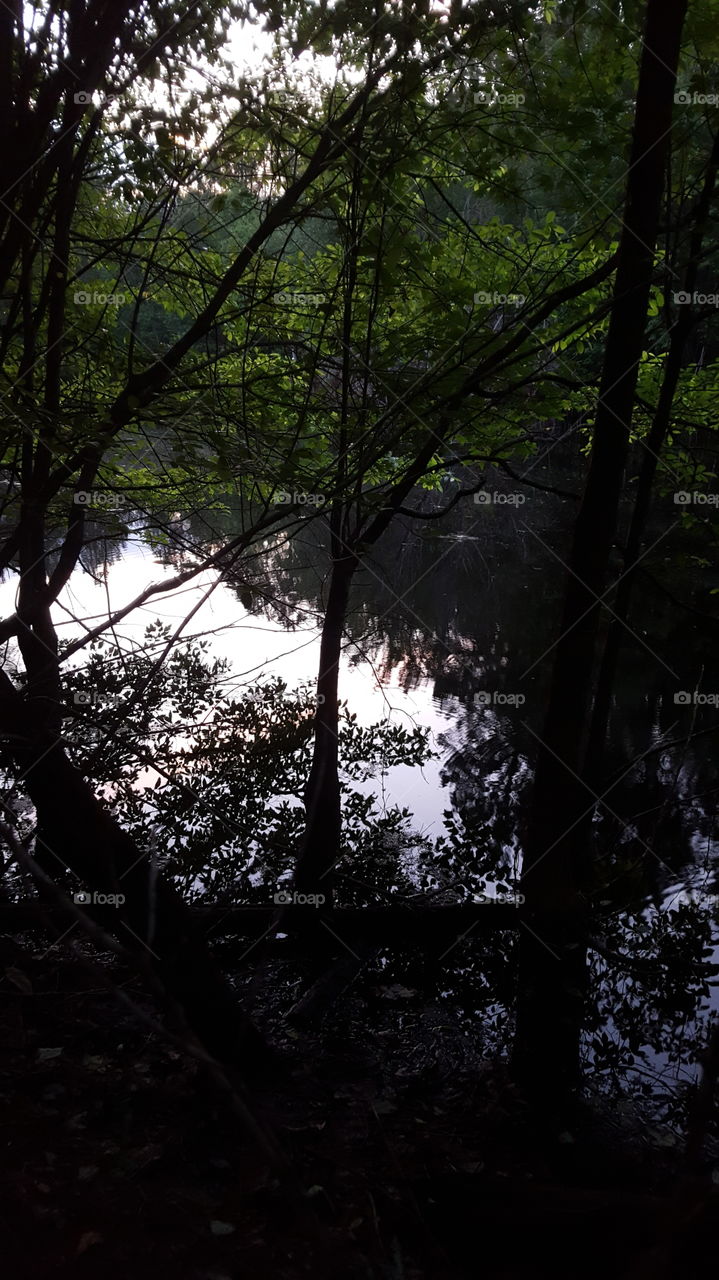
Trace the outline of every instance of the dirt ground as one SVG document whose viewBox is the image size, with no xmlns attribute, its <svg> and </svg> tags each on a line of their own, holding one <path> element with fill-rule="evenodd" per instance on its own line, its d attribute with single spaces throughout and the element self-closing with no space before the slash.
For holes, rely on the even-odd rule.
<svg viewBox="0 0 719 1280">
<path fill-rule="evenodd" d="M 76 954 L 57 946 L 45 954 L 37 939 L 4 940 L 1 959 L 2 1252 L 9 1280 L 151 1280 L 291 1280 L 308 1275 L 349 1280 L 478 1280 L 651 1275 L 706 1276 L 706 1257 L 719 1225 L 714 1192 L 701 1186 L 690 1204 L 677 1202 L 678 1157 L 589 1108 L 572 1132 L 538 1132 L 500 1063 L 490 1061 L 452 1022 L 451 1011 L 396 982 L 352 995 L 313 1032 L 293 1029 L 284 1021 L 289 977 L 277 969 L 265 978 L 263 1019 L 286 1068 L 285 1079 L 249 1101 L 255 1116 L 274 1131 L 289 1159 L 290 1174 L 273 1172 L 199 1065 L 162 1037 L 139 1025 Z M 135 977 L 107 957 L 114 979 L 148 1014 L 157 1014 Z"/>
</svg>

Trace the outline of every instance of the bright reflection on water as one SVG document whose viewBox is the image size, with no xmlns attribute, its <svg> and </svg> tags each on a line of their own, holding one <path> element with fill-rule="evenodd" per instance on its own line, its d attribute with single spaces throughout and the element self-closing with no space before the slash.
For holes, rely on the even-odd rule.
<svg viewBox="0 0 719 1280">
<path fill-rule="evenodd" d="M 363 725 L 384 720 L 429 728 L 438 756 L 419 767 L 397 766 L 367 785 L 387 802 L 411 809 L 414 829 L 433 840 L 445 831 L 444 811 L 450 811 L 468 837 L 471 855 L 488 884 L 519 868 L 521 823 L 526 811 L 536 739 L 541 729 L 574 505 L 536 491 L 522 508 L 468 505 L 440 523 L 398 520 L 355 579 L 339 680 L 341 694 Z M 602 874 L 597 941 L 594 1027 L 587 1032 L 587 1049 L 606 1081 L 622 1076 L 655 1089 L 693 1076 L 704 1010 L 717 1004 L 711 965 L 719 959 L 715 945 L 697 952 L 698 922 L 716 937 L 715 809 L 719 786 L 711 732 L 689 740 L 689 732 L 708 729 L 719 716 L 711 701 L 689 710 L 675 699 L 679 690 L 719 691 L 719 668 L 713 638 L 670 595 L 713 613 L 706 572 L 695 583 L 686 573 L 687 556 L 678 532 L 671 532 L 646 562 L 647 579 L 638 585 L 614 700 L 606 767 L 612 789 L 607 805 L 598 806 L 594 830 L 595 858 Z M 212 656 L 229 658 L 232 672 L 226 692 L 234 696 L 263 676 L 280 675 L 289 688 L 316 677 L 322 604 L 327 571 L 324 525 L 316 522 L 281 550 L 269 548 L 242 570 L 243 581 L 215 586 L 181 634 L 211 636 Z M 55 612 L 62 640 L 89 628 L 130 601 L 149 583 L 167 580 L 178 571 L 136 535 L 93 558 L 93 574 L 76 571 Z M 207 573 L 188 585 L 148 602 L 118 624 L 114 633 L 122 646 L 140 645 L 146 625 L 158 618 L 175 628 L 203 598 L 215 580 Z M 451 987 L 469 1019 L 477 1016 L 476 982 L 469 982 L 464 997 L 460 980 Z M 490 1007 L 493 961 L 482 942 L 477 963 L 490 973 L 484 1008 Z M 14 608 L 15 581 L 0 586 L 3 614 Z M 656 967 L 654 977 L 631 970 L 637 953 Z M 657 516 L 656 539 L 675 518 L 665 511 Z M 468 957 L 456 954 L 458 971 Z"/>
</svg>

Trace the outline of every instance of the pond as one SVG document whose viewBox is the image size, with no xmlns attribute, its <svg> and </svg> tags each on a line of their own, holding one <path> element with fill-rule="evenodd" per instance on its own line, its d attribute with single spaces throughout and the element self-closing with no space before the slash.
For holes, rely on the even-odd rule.
<svg viewBox="0 0 719 1280">
<path fill-rule="evenodd" d="M 365 784 L 383 806 L 407 807 L 413 830 L 428 842 L 455 834 L 468 865 L 460 868 L 466 886 L 479 872 L 489 892 L 520 873 L 522 832 L 558 628 L 570 529 L 580 485 L 581 460 L 556 449 L 530 475 L 542 488 L 521 487 L 503 475 L 489 475 L 482 501 L 467 500 L 442 519 L 398 518 L 355 578 L 346 629 L 339 691 L 362 725 L 391 722 L 428 729 L 435 755 L 420 766 L 396 765 Z M 613 703 L 606 766 L 607 784 L 595 814 L 593 841 L 600 881 L 592 953 L 594 975 L 585 1049 L 604 1085 L 665 1100 L 667 1116 L 675 1114 L 685 1083 L 695 1078 L 698 1046 L 709 1010 L 717 1007 L 714 967 L 719 941 L 719 891 L 715 861 L 715 814 L 719 785 L 711 732 L 719 693 L 719 662 L 713 642 L 710 594 L 718 580 L 700 563 L 692 573 L 692 534 L 670 499 L 658 501 L 636 590 Z M 228 693 L 236 696 L 266 676 L 280 675 L 290 689 L 316 676 L 327 560 L 325 521 L 315 519 L 290 541 L 273 540 L 256 549 L 230 586 L 205 575 L 142 606 L 115 627 L 118 644 L 139 644 L 148 623 L 158 618 L 175 628 L 193 612 L 181 635 L 210 637 L 212 655 L 229 659 Z M 60 602 L 59 635 L 65 641 L 98 622 L 133 599 L 150 583 L 172 578 L 181 562 L 144 533 L 139 523 L 120 536 L 93 545 Z M 459 943 L 438 985 L 443 998 L 454 998 L 469 1028 L 479 1011 L 501 1041 L 507 1025 L 511 939 L 503 932 L 492 942 Z M 212 543 L 213 513 L 178 522 L 188 533 Z M 3 608 L 12 609 L 14 582 L 3 583 Z M 423 495 L 417 502 L 430 515 L 440 499 Z M 232 525 L 232 501 L 221 520 Z M 611 593 L 602 625 L 611 617 Z"/>
</svg>

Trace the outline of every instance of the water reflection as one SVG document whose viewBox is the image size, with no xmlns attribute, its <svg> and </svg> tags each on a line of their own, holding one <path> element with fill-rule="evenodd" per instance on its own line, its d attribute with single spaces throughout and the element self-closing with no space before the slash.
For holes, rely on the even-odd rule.
<svg viewBox="0 0 719 1280">
<path fill-rule="evenodd" d="M 398 518 L 353 582 L 341 689 L 366 724 L 388 715 L 431 727 L 440 758 L 421 769 L 399 765 L 380 780 L 389 803 L 405 805 L 431 845 L 442 880 L 461 896 L 517 879 L 536 737 L 541 728 L 559 614 L 573 503 L 536 491 L 522 508 L 468 503 L 442 522 Z M 604 774 L 593 822 L 596 919 L 589 947 L 593 971 L 586 1022 L 586 1053 L 602 1080 L 614 1088 L 620 1079 L 657 1094 L 657 1073 L 673 1082 L 694 1071 L 704 1011 L 714 1002 L 711 965 L 717 936 L 715 829 L 719 783 L 714 747 L 719 711 L 719 658 L 705 572 L 686 573 L 690 538 L 660 504 L 648 542 L 661 539 L 642 566 L 614 693 Z M 279 673 L 291 684 L 315 678 L 318 632 L 327 584 L 326 524 L 318 519 L 292 539 L 272 538 L 254 549 L 212 601 L 213 651 L 230 656 L 240 684 L 262 669 Z M 512 935 L 461 941 L 436 973 L 437 991 L 454 1000 L 468 1024 L 480 1015 L 504 1035 L 512 996 Z M 82 558 L 86 570 L 115 590 L 134 555 L 134 566 L 124 580 L 128 599 L 147 582 L 182 565 L 182 557 L 155 535 L 144 552 L 117 535 L 91 543 Z M 236 532 L 242 515 L 230 499 L 224 511 L 182 517 L 184 533 L 196 545 Z M 144 617 L 184 617 L 203 588 L 203 584 L 147 610 Z M 70 587 L 77 599 L 88 600 L 88 579 L 78 571 Z M 575 465 L 558 464 L 564 488 L 576 486 Z M 95 595 L 89 613 L 100 613 L 105 600 Z M 688 901 L 675 901 L 686 887 L 693 891 Z"/>
</svg>

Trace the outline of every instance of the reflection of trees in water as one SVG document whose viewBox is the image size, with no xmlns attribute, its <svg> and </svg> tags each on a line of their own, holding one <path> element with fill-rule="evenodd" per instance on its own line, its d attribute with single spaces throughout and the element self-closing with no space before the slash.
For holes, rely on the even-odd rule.
<svg viewBox="0 0 719 1280">
<path fill-rule="evenodd" d="M 683 1127 L 698 1063 L 707 1038 L 709 980 L 718 970 L 711 962 L 713 924 L 711 910 L 706 906 L 681 904 L 664 910 L 650 909 L 640 915 L 625 911 L 606 914 L 595 922 L 590 954 L 591 978 L 584 1022 L 584 1051 L 588 1075 L 598 1087 L 615 1097 L 625 1094 L 644 1099 L 649 1114 L 659 1115 Z"/>
<path fill-rule="evenodd" d="M 516 845 L 526 804 L 529 773 L 535 743 L 521 723 L 540 734 L 564 569 L 542 545 L 544 541 L 562 555 L 563 506 L 549 495 L 535 493 L 521 512 L 502 506 L 459 505 L 446 520 L 424 523 L 398 518 L 356 577 L 346 627 L 346 654 L 353 664 L 369 658 L 381 679 L 393 678 L 407 692 L 430 681 L 437 700 L 457 699 L 458 716 L 441 741 L 448 754 L 441 776 L 461 825 L 497 850 Z M 605 788 L 618 778 L 606 799 L 617 818 L 600 806 L 593 837 L 604 880 L 622 884 L 626 892 L 660 893 L 670 878 L 713 841 L 717 780 L 709 738 L 655 752 L 664 735 L 676 740 L 689 724 L 687 714 L 672 701 L 676 688 L 719 690 L 719 664 L 712 638 L 657 590 L 646 588 L 636 595 L 631 624 L 639 636 L 649 635 L 656 659 L 635 639 L 627 635 L 614 700 L 605 765 Z M 326 522 L 322 518 L 306 525 L 289 541 L 277 536 L 255 545 L 228 580 L 245 612 L 291 630 L 320 624 L 329 570 Z M 199 547 L 238 533 L 249 513 L 232 497 L 224 508 L 183 518 L 167 512 L 189 543 Z M 122 535 L 103 536 L 106 523 L 100 523 L 82 558 L 92 573 L 122 558 L 127 546 Z M 522 707 L 477 707 L 472 700 L 479 691 L 525 696 Z M 182 567 L 182 552 L 155 541 L 158 561 Z M 701 709 L 695 727 L 705 727 L 717 711 Z"/>
<path fill-rule="evenodd" d="M 521 849 L 520 838 L 522 816 L 526 807 L 527 788 L 531 775 L 526 753 L 518 749 L 516 729 L 506 718 L 485 707 L 466 706 L 454 727 L 439 737 L 439 747 L 449 752 L 441 770 L 442 784 L 449 789 L 452 808 L 467 840 L 475 849 L 475 871 L 494 878 L 518 875 Z"/>
<path fill-rule="evenodd" d="M 536 642 L 545 640 L 548 647 L 556 620 L 560 576 L 552 570 L 544 604 L 533 628 L 526 628 L 528 603 L 527 582 L 532 573 L 534 549 L 530 534 L 521 526 L 515 513 L 500 508 L 490 511 L 468 504 L 439 527 L 397 522 L 368 566 L 359 573 L 349 630 L 355 640 L 363 634 L 373 639 L 376 665 L 384 678 L 399 671 L 400 686 L 408 690 L 429 679 L 434 681 L 436 695 L 468 696 L 485 686 L 480 681 L 495 681 L 495 686 L 520 689 L 519 679 L 537 656 Z M 522 645 L 531 632 L 534 644 Z"/>
<path fill-rule="evenodd" d="M 476 833 L 478 848 L 493 847 L 498 867 L 506 866 L 505 848 L 516 846 L 527 804 L 530 769 L 537 744 L 521 723 L 540 735 L 551 653 L 525 677 L 525 673 L 552 643 L 558 577 L 542 576 L 527 608 L 526 570 L 507 560 L 499 593 L 487 589 L 486 547 L 479 565 L 465 544 L 460 556 L 443 561 L 440 590 L 424 592 L 422 608 L 433 608 L 436 632 L 444 643 L 423 644 L 403 618 L 386 650 L 386 667 L 390 670 L 403 643 L 416 646 L 406 664 L 407 673 L 433 679 L 435 696 L 458 698 L 458 717 L 441 742 L 448 752 L 441 777 L 465 831 Z M 608 785 L 607 806 L 598 806 L 593 839 L 603 881 L 618 883 L 628 900 L 646 894 L 660 895 L 674 876 L 712 851 L 719 784 L 710 737 L 681 741 L 691 727 L 691 717 L 673 703 L 677 688 L 719 690 L 719 663 L 710 635 L 698 633 L 690 616 L 655 594 L 649 599 L 638 596 L 636 613 L 657 654 L 656 661 L 637 640 L 627 640 L 615 694 L 601 795 Z M 504 693 L 522 692 L 527 700 L 521 708 L 473 708 L 468 701 L 479 690 Z M 695 728 L 707 727 L 719 714 L 710 707 L 699 712 Z M 675 744 L 657 751 L 663 740 Z M 501 542 L 492 555 L 502 556 Z M 498 579 L 492 571 L 490 586 Z"/>
<path fill-rule="evenodd" d="M 563 569 L 525 525 L 562 555 L 563 508 L 549 495 L 535 494 L 522 510 L 465 503 L 440 522 L 395 521 L 355 581 L 346 628 L 346 654 L 353 664 L 369 658 L 381 679 L 393 678 L 406 691 L 431 681 L 435 697 L 445 704 L 456 699 L 457 716 L 440 743 L 447 753 L 441 776 L 452 808 L 464 832 L 502 868 L 519 841 L 536 743 L 521 723 L 540 734 L 552 653 L 533 666 L 554 641 Z M 606 799 L 616 818 L 600 805 L 592 833 L 602 881 L 627 902 L 647 893 L 657 895 L 694 860 L 712 855 L 717 787 L 711 736 L 665 750 L 654 750 L 664 735 L 675 741 L 692 718 L 672 700 L 677 688 L 719 691 L 719 664 L 712 638 L 656 589 L 638 590 L 630 623 L 640 636 L 648 635 L 657 659 L 627 635 L 614 700 L 602 790 L 615 782 Z M 228 581 L 245 612 L 270 619 L 288 631 L 320 625 L 329 570 L 326 522 L 321 519 L 304 526 L 290 541 L 277 536 L 255 545 Z M 226 509 L 184 517 L 166 513 L 189 542 L 199 547 L 237 533 L 244 520 L 240 503 L 230 497 Z M 93 573 L 121 559 L 127 548 L 123 535 L 104 536 L 105 523 L 98 523 L 96 537 L 83 554 L 84 563 Z M 527 699 L 521 707 L 478 706 L 472 701 L 478 692 L 520 693 Z M 178 568 L 185 563 L 179 550 L 155 541 L 157 559 Z M 699 711 L 695 728 L 705 728 L 718 713 L 710 707 Z M 678 674 L 677 682 L 658 659 Z"/>
<path fill-rule="evenodd" d="M 346 629 L 346 652 L 351 663 L 370 658 L 382 679 L 394 678 L 405 691 L 430 682 L 436 699 L 456 714 L 438 742 L 445 755 L 441 775 L 457 841 L 444 870 L 470 888 L 481 880 L 516 876 L 536 742 L 526 727 L 540 734 L 552 653 L 530 670 L 555 639 L 563 569 L 522 526 L 514 510 L 481 510 L 469 504 L 435 526 L 397 520 L 356 579 Z M 674 1072 L 695 1062 L 704 989 L 701 965 L 712 930 L 707 909 L 690 916 L 651 911 L 651 928 L 638 953 L 636 932 L 643 928 L 647 899 L 658 905 L 671 880 L 705 880 L 705 893 L 717 892 L 711 874 L 718 781 L 711 735 L 685 742 L 687 731 L 708 728 L 719 713 L 710 706 L 693 715 L 673 703 L 677 688 L 719 691 L 719 663 L 712 638 L 659 593 L 638 591 L 631 623 L 678 678 L 627 636 L 614 698 L 602 791 L 616 781 L 606 798 L 616 817 L 600 806 L 593 830 L 602 919 L 597 931 L 605 953 L 592 952 L 594 975 L 585 1031 L 587 1052 L 603 1080 L 614 1081 L 632 1068 L 632 1057 L 649 1071 L 653 1055 L 665 1055 Z M 267 539 L 244 558 L 230 584 L 246 612 L 291 630 L 320 623 L 328 577 L 325 523 L 318 519 L 288 542 Z M 442 965 L 441 989 L 461 996 L 470 1022 L 479 1009 L 511 1001 L 513 935 L 503 934 L 492 942 L 467 938 Z M 187 539 L 198 546 L 238 533 L 241 513 L 230 510 L 184 520 Z M 556 506 L 542 497 L 520 514 L 561 554 Z M 88 544 L 83 561 L 94 572 L 122 558 L 127 544 L 120 534 Z M 478 705 L 473 699 L 478 691 L 524 694 L 523 706 Z M 179 569 L 184 563 L 180 552 L 155 542 L 156 558 Z M 632 973 L 615 958 L 628 955 L 648 962 L 648 969 Z M 676 744 L 657 750 L 665 737 Z"/>
<path fill-rule="evenodd" d="M 86 519 L 86 531 L 87 541 L 80 556 L 79 565 L 80 571 L 89 572 L 97 577 L 102 577 L 105 568 L 121 562 L 128 554 L 128 531 L 124 528 L 118 528 L 117 532 L 108 532 L 107 525 Z M 47 557 L 52 570 L 56 566 L 59 556 L 59 550 Z M 58 549 L 60 545 L 60 537 L 58 537 Z"/>
<path fill-rule="evenodd" d="M 393 679 L 407 692 L 430 681 L 437 700 L 457 699 L 457 718 L 440 743 L 447 753 L 441 777 L 468 851 L 472 842 L 484 873 L 511 869 L 521 837 L 536 742 L 521 723 L 540 734 L 556 630 L 563 569 L 541 542 L 564 554 L 558 523 L 563 524 L 561 505 L 548 495 L 535 494 L 519 514 L 511 508 L 462 505 L 445 521 L 426 523 L 397 519 L 355 580 L 346 627 L 346 654 L 352 664 L 370 659 L 381 680 Z M 592 832 L 602 883 L 626 902 L 657 894 L 695 858 L 699 841 L 712 845 L 716 780 L 712 755 L 704 741 L 643 756 L 666 735 L 677 738 L 674 677 L 636 641 L 627 636 L 615 695 L 605 767 L 606 785 L 624 772 L 606 799 L 616 818 L 600 805 Z M 329 569 L 325 522 L 318 519 L 288 542 L 265 542 L 244 558 L 233 586 L 244 609 L 291 630 L 321 621 Z M 656 654 L 681 677 L 679 687 L 693 688 L 703 669 L 703 686 L 719 690 L 718 661 L 690 619 L 654 590 L 638 593 L 631 626 L 649 635 Z M 521 707 L 477 707 L 472 700 L 477 692 L 520 693 L 527 699 Z M 238 531 L 234 513 L 212 513 L 227 534 Z M 202 520 L 192 517 L 193 537 L 202 537 Z"/>
<path fill-rule="evenodd" d="M 622 727 L 620 738 L 621 753 L 613 756 L 619 783 L 605 796 L 609 808 L 597 804 L 592 831 L 598 894 L 619 904 L 638 903 L 648 896 L 658 902 L 675 880 L 698 875 L 707 883 L 706 892 L 715 892 L 712 871 L 719 781 L 713 756 L 700 740 L 645 754 L 663 731 L 671 727 L 671 709 L 659 708 L 642 720 L 638 715 Z M 455 723 L 440 737 L 438 745 L 446 754 L 440 777 L 449 794 L 450 805 L 467 842 L 474 840 L 483 874 L 512 871 L 521 852 L 521 832 L 529 801 L 534 740 L 519 722 L 537 720 L 537 709 L 513 708 L 508 712 L 466 703 L 459 706 Z M 625 773 L 631 760 L 639 760 L 633 769 Z"/>
<path fill-rule="evenodd" d="M 268 541 L 255 556 L 244 557 L 235 574 L 228 575 L 228 585 L 235 590 L 242 606 L 252 616 L 266 618 L 289 631 L 299 628 L 320 627 L 322 622 L 322 583 L 329 566 L 319 530 L 309 528 L 290 541 L 279 538 Z M 308 670 L 308 678 L 314 678 L 316 672 Z"/>
<path fill-rule="evenodd" d="M 640 862 L 640 880 L 646 891 L 659 897 L 669 883 L 699 858 L 711 857 L 719 783 L 714 748 L 716 736 L 703 732 L 719 721 L 717 710 L 711 707 L 688 709 L 676 704 L 673 697 L 681 689 L 719 690 L 719 664 L 711 635 L 696 628 L 690 615 L 678 613 L 668 600 L 642 594 L 638 598 L 632 625 L 651 636 L 652 648 L 665 665 L 654 659 L 636 640 L 627 642 L 614 696 L 601 792 L 612 786 L 605 799 L 616 817 L 604 811 L 594 833 L 598 852 L 616 870 Z M 623 877 L 628 884 L 638 876 L 627 870 Z"/>
</svg>

